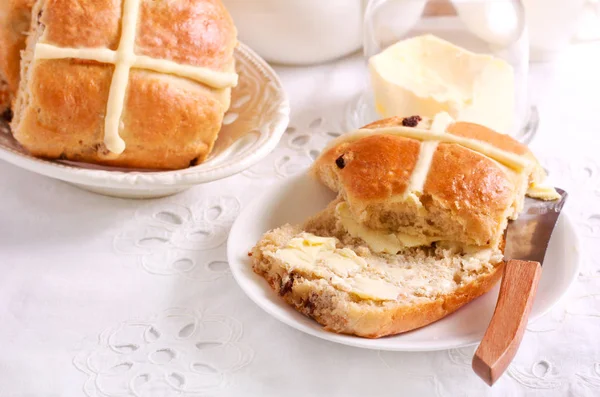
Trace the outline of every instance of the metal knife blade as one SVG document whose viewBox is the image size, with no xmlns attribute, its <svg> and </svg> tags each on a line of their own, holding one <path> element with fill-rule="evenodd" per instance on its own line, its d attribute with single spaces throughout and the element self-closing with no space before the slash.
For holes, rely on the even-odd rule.
<svg viewBox="0 0 600 397">
<path fill-rule="evenodd" d="M 556 188 L 556 190 L 561 196 L 561 200 L 547 201 L 526 197 L 523 210 L 517 219 L 509 222 L 508 226 L 505 233 L 505 244 L 504 255 L 506 260 L 515 259 L 533 261 L 543 264 L 544 257 L 553 231 L 562 209 L 566 201 L 568 194 L 563 189 Z"/>
</svg>

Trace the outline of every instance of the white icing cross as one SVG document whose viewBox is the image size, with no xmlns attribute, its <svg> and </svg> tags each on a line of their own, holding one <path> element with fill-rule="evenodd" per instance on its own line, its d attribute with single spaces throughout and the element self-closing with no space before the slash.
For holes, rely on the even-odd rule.
<svg viewBox="0 0 600 397">
<path fill-rule="evenodd" d="M 75 58 L 95 61 L 115 65 L 110 88 L 105 119 L 105 128 L 104 143 L 109 151 L 116 154 L 122 153 L 125 149 L 125 143 L 118 133 L 121 127 L 121 120 L 130 72 L 131 68 L 140 68 L 187 78 L 217 89 L 237 86 L 238 77 L 236 73 L 219 72 L 207 68 L 188 65 L 182 65 L 172 61 L 136 55 L 134 51 L 138 18 L 140 10 L 140 0 L 124 0 L 123 16 L 121 21 L 122 33 L 117 51 L 99 48 L 64 48 L 42 43 L 36 44 L 34 59 L 58 59 Z"/>
<path fill-rule="evenodd" d="M 459 145 L 479 153 L 496 161 L 518 172 L 528 169 L 532 164 L 531 160 L 524 156 L 500 149 L 493 145 L 487 142 L 438 131 L 424 129 L 416 127 L 394 126 L 390 127 L 381 127 L 373 129 L 360 129 L 344 134 L 330 142 L 323 151 L 324 153 L 333 147 L 345 142 L 352 142 L 365 137 L 379 134 L 394 135 L 426 142 L 451 143 Z"/>
<path fill-rule="evenodd" d="M 422 192 L 430 169 L 433 161 L 433 157 L 439 144 L 439 141 L 427 141 L 421 143 L 419 155 L 413 171 L 411 175 L 406 193 L 407 194 L 415 192 Z M 429 130 L 438 133 L 445 133 L 447 127 L 455 121 L 451 117 L 447 112 L 442 112 L 435 115 Z"/>
</svg>

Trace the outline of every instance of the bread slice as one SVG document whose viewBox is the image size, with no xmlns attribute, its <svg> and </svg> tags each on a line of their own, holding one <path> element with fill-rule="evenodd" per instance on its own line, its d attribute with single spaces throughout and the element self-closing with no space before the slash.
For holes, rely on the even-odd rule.
<svg viewBox="0 0 600 397">
<path fill-rule="evenodd" d="M 350 235 L 336 215 L 336 208 L 343 200 L 338 199 L 302 226 L 286 225 L 266 233 L 251 252 L 254 271 L 266 279 L 272 289 L 299 312 L 314 319 L 329 331 L 371 338 L 375 338 L 406 332 L 429 324 L 442 318 L 491 289 L 500 278 L 503 265 L 502 253 L 499 249 L 479 248 L 472 252 L 467 248 L 436 245 L 429 247 L 407 248 L 396 254 L 375 252 L 361 239 Z"/>
</svg>

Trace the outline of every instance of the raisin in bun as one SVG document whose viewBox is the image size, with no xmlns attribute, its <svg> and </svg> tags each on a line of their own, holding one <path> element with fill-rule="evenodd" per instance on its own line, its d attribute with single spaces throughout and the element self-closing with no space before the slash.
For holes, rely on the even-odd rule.
<svg viewBox="0 0 600 397">
<path fill-rule="evenodd" d="M 64 159 L 123 167 L 155 169 L 180 169 L 204 161 L 211 151 L 221 126 L 224 113 L 229 108 L 231 88 L 237 84 L 233 53 L 237 40 L 237 31 L 230 16 L 220 0 L 176 0 L 168 2 L 145 0 L 40 0 L 35 3 L 28 41 L 21 66 L 21 81 L 14 108 L 14 118 L 11 125 L 15 138 L 35 156 L 53 159 Z"/>
</svg>

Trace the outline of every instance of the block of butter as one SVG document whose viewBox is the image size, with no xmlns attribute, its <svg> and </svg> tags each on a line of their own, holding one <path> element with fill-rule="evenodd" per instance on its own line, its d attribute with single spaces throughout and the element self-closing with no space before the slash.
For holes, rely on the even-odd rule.
<svg viewBox="0 0 600 397">
<path fill-rule="evenodd" d="M 484 125 L 499 132 L 509 133 L 513 126 L 515 109 L 515 99 L 514 74 L 511 66 L 503 60 L 489 55 L 473 53 L 432 35 L 424 35 L 397 42 L 380 53 L 370 58 L 369 67 L 375 102 L 376 111 L 383 117 L 416 115 L 430 117 L 444 111 L 450 114 L 455 120 L 468 121 Z"/>
</svg>

